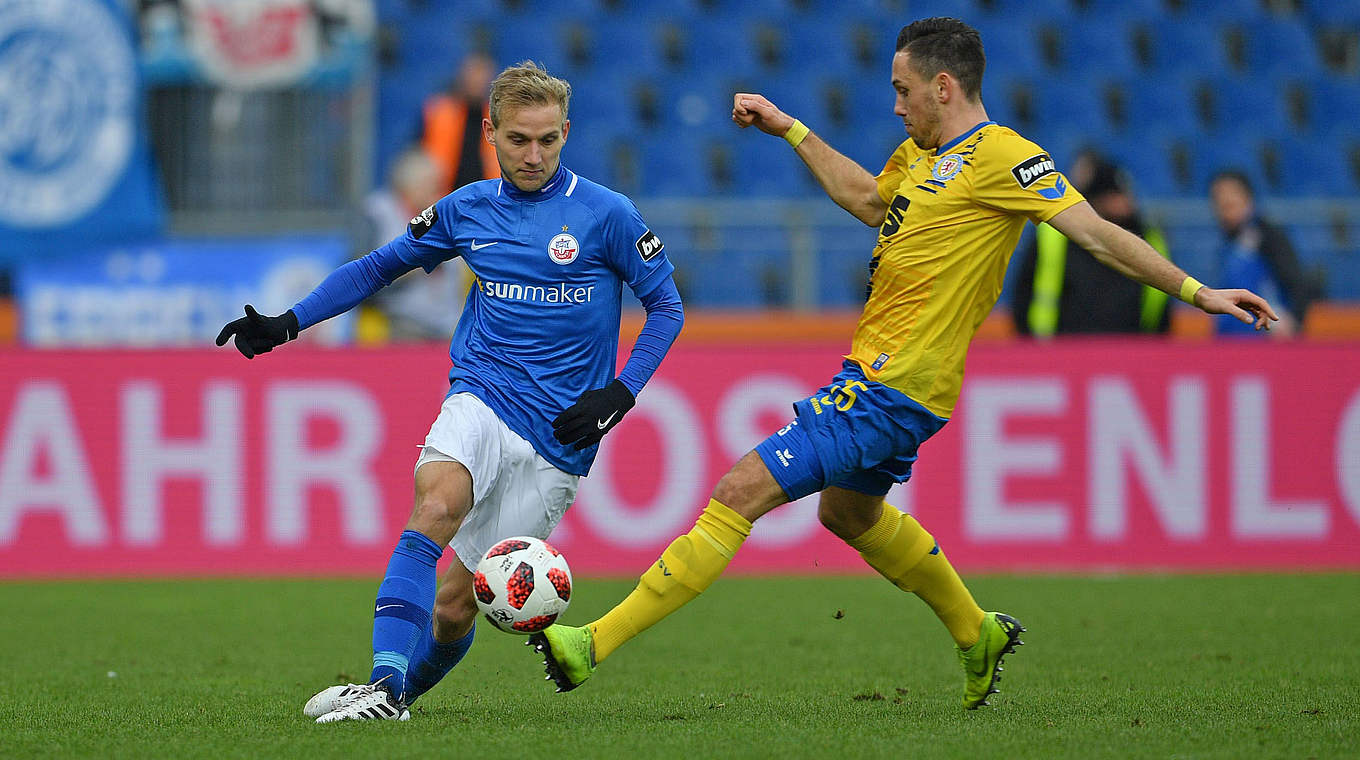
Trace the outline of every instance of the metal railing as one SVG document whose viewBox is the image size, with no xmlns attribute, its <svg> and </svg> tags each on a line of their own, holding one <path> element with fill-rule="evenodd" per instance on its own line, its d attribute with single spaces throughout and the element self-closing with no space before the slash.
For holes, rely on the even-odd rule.
<svg viewBox="0 0 1360 760">
<path fill-rule="evenodd" d="M 238 92 L 196 82 L 151 87 L 146 94 L 151 141 L 165 190 L 173 232 L 200 235 L 263 233 L 302 229 L 346 229 L 362 196 L 372 187 L 373 89 L 371 78 L 361 78 L 345 88 L 302 88 Z"/>
</svg>

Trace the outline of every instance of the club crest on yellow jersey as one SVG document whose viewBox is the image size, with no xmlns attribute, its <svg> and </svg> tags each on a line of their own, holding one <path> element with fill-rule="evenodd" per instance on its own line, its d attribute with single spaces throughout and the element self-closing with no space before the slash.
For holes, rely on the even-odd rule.
<svg viewBox="0 0 1360 760">
<path fill-rule="evenodd" d="M 934 165 L 931 172 L 934 179 L 941 181 L 945 181 L 950 179 L 957 175 L 964 165 L 964 161 L 962 156 L 956 153 L 951 153 L 940 158 Z"/>
</svg>

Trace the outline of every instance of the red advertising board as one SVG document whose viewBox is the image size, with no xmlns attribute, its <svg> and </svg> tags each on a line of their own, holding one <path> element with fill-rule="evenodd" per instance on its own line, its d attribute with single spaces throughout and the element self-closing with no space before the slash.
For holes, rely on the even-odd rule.
<svg viewBox="0 0 1360 760">
<path fill-rule="evenodd" d="M 960 567 L 975 570 L 1360 568 L 1360 348 L 1345 344 L 1081 342 L 980 344 L 972 351 L 963 397 L 952 421 L 922 448 L 913 481 L 890 492 L 889 501 L 916 514 Z M 362 351 L 293 346 L 248 362 L 232 351 L 0 351 L 0 577 L 119 575 L 379 573 L 411 507 L 411 468 L 446 387 L 447 354 L 437 345 Z M 727 466 L 790 418 L 790 403 L 824 384 L 839 366 L 841 345 L 687 345 L 681 340 L 622 425 L 613 432 L 554 540 L 579 574 L 636 575 L 689 526 Z M 818 526 L 815 497 L 779 509 L 760 521 L 733 566 L 743 572 L 863 571 L 856 554 Z"/>
</svg>

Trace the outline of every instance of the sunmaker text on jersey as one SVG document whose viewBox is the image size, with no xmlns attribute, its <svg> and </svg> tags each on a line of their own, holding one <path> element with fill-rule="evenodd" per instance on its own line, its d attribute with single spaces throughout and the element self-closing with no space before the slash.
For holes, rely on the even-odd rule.
<svg viewBox="0 0 1360 760">
<path fill-rule="evenodd" d="M 476 286 L 484 296 L 500 299 L 544 303 L 590 303 L 593 298 L 594 285 L 582 286 L 572 286 L 564 282 L 548 286 L 484 281 L 479 279 Z"/>
</svg>

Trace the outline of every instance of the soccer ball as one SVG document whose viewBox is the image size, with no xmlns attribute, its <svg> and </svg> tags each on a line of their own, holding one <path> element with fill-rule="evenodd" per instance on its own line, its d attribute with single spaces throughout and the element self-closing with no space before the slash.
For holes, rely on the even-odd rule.
<svg viewBox="0 0 1360 760">
<path fill-rule="evenodd" d="M 553 547 L 541 539 L 525 536 L 503 539 L 485 553 L 474 572 L 474 591 L 478 608 L 493 625 L 506 632 L 525 634 L 535 633 L 549 627 L 567 607 L 571 593 L 571 574 L 565 558 Z"/>
</svg>

